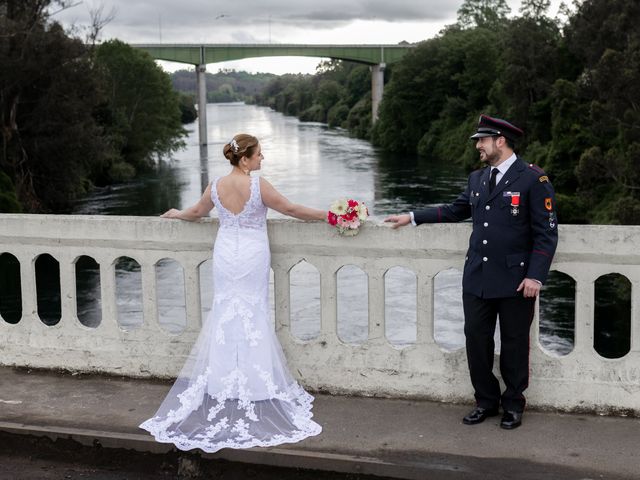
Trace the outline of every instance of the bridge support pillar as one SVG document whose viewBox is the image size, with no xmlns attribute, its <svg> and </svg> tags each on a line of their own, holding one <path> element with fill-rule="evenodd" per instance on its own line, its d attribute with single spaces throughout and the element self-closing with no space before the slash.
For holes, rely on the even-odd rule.
<svg viewBox="0 0 640 480">
<path fill-rule="evenodd" d="M 384 77 L 385 63 L 382 63 L 370 66 L 371 74 L 372 109 L 372 122 L 375 123 L 378 118 L 378 110 L 380 102 L 382 99 L 384 83 Z"/>
<path fill-rule="evenodd" d="M 206 69 L 206 64 L 202 64 L 196 65 L 197 82 L 197 96 L 198 114 L 199 136 L 199 142 L 200 146 L 206 146 L 208 142 L 207 139 L 207 120 L 206 107 L 207 103 L 206 84 L 206 79 L 205 75 Z"/>
</svg>

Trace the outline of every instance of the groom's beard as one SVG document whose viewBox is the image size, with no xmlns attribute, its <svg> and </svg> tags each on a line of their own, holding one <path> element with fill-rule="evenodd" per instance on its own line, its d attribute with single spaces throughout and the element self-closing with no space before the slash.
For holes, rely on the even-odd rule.
<svg viewBox="0 0 640 480">
<path fill-rule="evenodd" d="M 494 150 L 491 154 L 489 154 L 485 151 L 484 150 L 480 150 L 480 158 L 481 162 L 486 163 L 491 166 L 495 165 L 499 160 L 500 158 L 500 152 Z"/>
</svg>

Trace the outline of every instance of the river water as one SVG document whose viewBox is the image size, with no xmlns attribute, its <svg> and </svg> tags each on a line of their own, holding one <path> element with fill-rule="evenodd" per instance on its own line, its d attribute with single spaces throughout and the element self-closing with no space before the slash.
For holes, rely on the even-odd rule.
<svg viewBox="0 0 640 480">
<path fill-rule="evenodd" d="M 183 208 L 196 202 L 211 178 L 229 173 L 229 163 L 222 155 L 222 148 L 236 133 L 245 132 L 259 137 L 265 157 L 259 175 L 265 176 L 280 192 L 294 202 L 325 209 L 337 198 L 347 196 L 366 202 L 375 222 L 390 214 L 451 201 L 466 185 L 467 173 L 457 165 L 405 155 L 399 156 L 378 151 L 369 142 L 349 137 L 346 131 L 329 128 L 323 124 L 300 121 L 263 107 L 235 103 L 207 105 L 209 146 L 203 152 L 198 145 L 197 124 L 187 125 L 186 148 L 160 163 L 157 172 L 127 183 L 96 190 L 76 205 L 73 214 L 126 215 L 157 215 L 172 207 Z M 416 279 L 411 271 L 394 267 L 385 277 L 385 299 L 386 337 L 397 346 L 410 345 L 416 339 Z M 367 334 L 367 292 L 366 275 L 355 267 L 345 266 L 338 274 L 338 334 L 343 341 L 357 343 L 365 341 Z M 453 269 L 439 273 L 435 281 L 435 340 L 445 349 L 450 351 L 464 346 L 461 298 L 461 273 Z M 571 295 L 565 294 L 572 286 L 559 276 L 549 284 L 552 301 L 541 301 L 541 344 L 554 354 L 563 355 L 571 351 L 573 340 L 573 308 Z M 293 334 L 302 339 L 312 338 L 318 334 L 320 322 L 319 275 L 313 266 L 304 263 L 293 269 L 291 276 L 291 322 Z M 185 326 L 184 294 L 181 268 L 174 262 L 162 262 L 157 269 L 159 321 L 167 331 L 178 334 Z M 140 270 L 135 261 L 124 259 L 117 264 L 116 272 L 119 324 L 126 329 L 136 328 L 142 323 Z M 100 322 L 99 278 L 97 265 L 86 257 L 78 263 L 78 316 L 86 326 L 97 326 Z M 49 298 L 42 298 L 40 315 L 45 323 L 56 323 L 59 318 L 55 305 L 59 298 L 54 285 Z M 207 314 L 212 297 L 210 266 L 208 261 L 201 268 L 203 315 Z M 269 211 L 269 218 L 282 217 L 277 212 Z"/>
</svg>

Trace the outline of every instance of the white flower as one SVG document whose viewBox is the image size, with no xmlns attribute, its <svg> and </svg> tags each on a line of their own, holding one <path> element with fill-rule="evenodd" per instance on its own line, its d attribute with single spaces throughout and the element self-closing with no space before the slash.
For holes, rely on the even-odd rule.
<svg viewBox="0 0 640 480">
<path fill-rule="evenodd" d="M 346 213 L 348 208 L 348 203 L 346 199 L 340 199 L 333 202 L 330 208 L 330 211 L 338 216 Z"/>
<path fill-rule="evenodd" d="M 364 221 L 368 216 L 368 210 L 366 206 L 363 202 L 360 202 L 359 206 L 358 207 L 358 216 L 359 220 Z"/>
</svg>

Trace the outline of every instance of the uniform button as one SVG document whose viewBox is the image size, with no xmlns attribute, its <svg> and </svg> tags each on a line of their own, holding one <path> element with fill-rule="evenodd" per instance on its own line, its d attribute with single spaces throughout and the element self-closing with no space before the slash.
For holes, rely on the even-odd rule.
<svg viewBox="0 0 640 480">
<path fill-rule="evenodd" d="M 485 245 L 488 243 L 486 239 L 481 242 Z"/>
<path fill-rule="evenodd" d="M 488 261 L 488 258 L 487 257 L 483 257 L 483 261 L 486 262 Z"/>
<path fill-rule="evenodd" d="M 484 227 L 488 227 L 489 223 L 488 225 L 488 222 L 484 222 Z"/>
<path fill-rule="evenodd" d="M 521 262 L 520 265 L 522 267 L 524 267 L 525 263 L 523 262 Z"/>
<path fill-rule="evenodd" d="M 485 208 L 486 210 L 490 210 L 491 207 L 488 205 L 486 205 Z"/>
</svg>

